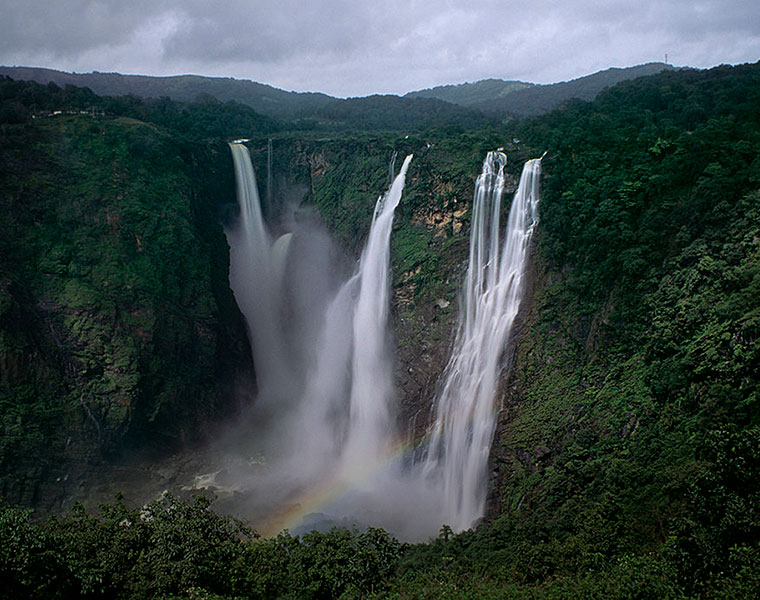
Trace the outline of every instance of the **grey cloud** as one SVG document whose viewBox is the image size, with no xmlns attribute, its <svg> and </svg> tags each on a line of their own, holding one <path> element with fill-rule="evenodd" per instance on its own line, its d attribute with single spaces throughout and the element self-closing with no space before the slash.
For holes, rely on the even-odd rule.
<svg viewBox="0 0 760 600">
<path fill-rule="evenodd" d="M 182 27 L 164 43 L 166 58 L 190 58 L 201 61 L 220 60 L 252 60 L 264 62 L 278 62 L 294 56 L 313 55 L 337 56 L 355 51 L 360 47 L 368 28 L 368 19 L 360 4 L 341 0 L 330 2 L 301 2 L 297 0 L 281 0 L 273 10 L 273 4 L 238 1 L 232 3 L 230 12 L 210 11 L 206 2 L 184 5 Z"/>
<path fill-rule="evenodd" d="M 667 51 L 675 63 L 699 66 L 756 59 L 760 53 L 760 25 L 754 0 L 639 1 L 577 0 L 573 2 L 505 0 L 389 0 L 382 2 L 363 0 L 225 0 L 73 0 L 58 4 L 33 0 L 0 0 L 0 62 L 23 61 L 62 69 L 111 70 L 157 74 L 188 72 L 249 78 L 292 89 L 313 89 L 341 95 L 396 92 L 438 84 L 490 77 L 514 78 L 545 82 L 571 78 L 613 65 L 624 66 L 663 58 Z"/>
<path fill-rule="evenodd" d="M 15 50 L 40 50 L 63 56 L 72 56 L 93 48 L 123 44 L 129 41 L 136 30 L 153 16 L 172 4 L 161 0 L 131 0 L 127 1 L 103 0 L 69 0 L 65 2 L 52 2 L 44 0 L 3 0 L 0 6 L 0 51 Z"/>
</svg>

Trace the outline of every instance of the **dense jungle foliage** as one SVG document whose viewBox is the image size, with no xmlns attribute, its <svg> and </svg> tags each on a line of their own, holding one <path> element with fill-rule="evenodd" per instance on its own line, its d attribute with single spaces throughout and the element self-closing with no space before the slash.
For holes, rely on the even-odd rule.
<svg viewBox="0 0 760 600">
<path fill-rule="evenodd" d="M 394 233 L 394 285 L 398 291 L 416 276 L 415 293 L 452 298 L 453 284 L 435 278 L 435 267 L 464 258 L 468 214 L 462 214 L 460 235 L 440 214 L 454 213 L 454 198 L 463 199 L 466 173 L 474 180 L 484 149 L 505 145 L 514 161 L 548 151 L 530 296 L 508 378 L 493 452 L 490 518 L 473 530 L 454 535 L 446 526 L 427 544 L 402 544 L 380 530 L 327 532 L 262 540 L 241 524 L 210 511 L 207 498 L 182 501 L 169 498 L 135 511 L 117 502 L 92 515 L 79 508 L 39 524 L 23 509 L 4 506 L 0 517 L 0 575 L 3 597 L 230 598 L 752 598 L 760 596 L 760 340 L 760 64 L 697 71 L 668 72 L 618 85 L 591 102 L 573 102 L 546 116 L 502 129 L 477 132 L 445 127 L 374 150 L 376 143 L 348 142 L 357 155 L 337 161 L 313 151 L 299 168 L 311 175 L 312 197 L 328 225 L 346 241 L 362 235 L 362 220 L 341 210 L 361 195 L 368 171 L 377 177 L 387 151 L 426 148 L 409 179 L 409 199 Z M 427 230 L 423 218 L 431 197 L 436 202 Z M 331 162 L 344 164 L 343 172 L 327 168 Z M 372 198 L 359 208 L 368 214 Z"/>
<path fill-rule="evenodd" d="M 90 462 L 149 440 L 154 448 L 168 447 L 190 439 L 231 408 L 229 398 L 236 381 L 252 377 L 243 323 L 227 282 L 228 255 L 215 204 L 235 196 L 226 143 L 172 135 L 165 129 L 131 116 L 97 114 L 99 99 L 86 90 L 4 81 L 0 82 L 4 121 L 0 130 L 0 411 L 3 432 L 0 444 L 0 494 L 12 501 L 50 508 L 81 483 L 77 478 L 91 468 Z M 160 101 L 149 107 L 137 99 L 103 100 L 109 111 L 120 105 L 126 115 L 145 112 L 160 122 L 168 113 Z M 202 121 L 206 113 L 199 107 L 173 107 L 179 129 L 185 128 L 183 118 Z"/>
<path fill-rule="evenodd" d="M 400 97 L 392 95 L 376 95 L 358 98 L 339 99 L 321 94 L 288 92 L 252 81 L 192 76 L 162 77 L 130 76 L 100 73 L 76 74 L 40 69 L 0 67 L 0 76 L 28 80 L 22 97 L 10 110 L 12 116 L 23 114 L 29 100 L 39 100 L 42 96 L 51 110 L 68 106 L 60 101 L 73 100 L 80 106 L 87 101 L 113 114 L 131 116 L 155 122 L 178 131 L 196 129 L 202 135 L 218 135 L 236 137 L 249 137 L 258 133 L 269 133 L 281 127 L 280 121 L 286 120 L 288 129 L 353 131 L 368 130 L 419 131 L 435 126 L 450 125 L 471 128 L 485 127 L 492 120 L 481 112 L 433 98 Z M 49 94 L 45 89 L 63 89 L 63 94 Z M 9 117 L 0 113 L 0 122 Z M 91 89 L 104 98 L 96 97 Z"/>
</svg>

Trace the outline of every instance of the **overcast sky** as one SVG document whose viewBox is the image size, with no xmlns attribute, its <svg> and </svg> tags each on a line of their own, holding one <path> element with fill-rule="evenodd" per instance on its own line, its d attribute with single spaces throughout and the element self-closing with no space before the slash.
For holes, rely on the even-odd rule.
<svg viewBox="0 0 760 600">
<path fill-rule="evenodd" d="M 544 83 L 567 80 L 613 66 L 627 66 L 666 59 L 672 64 L 705 67 L 726 63 L 756 62 L 760 57 L 760 2 L 753 0 L 465 0 L 117 0 L 0 0 L 0 64 L 44 67 L 81 72 L 96 70 L 157 75 L 190 73 L 251 79 L 291 90 L 320 91 L 339 96 L 400 93 L 431 86 L 493 77 Z"/>
</svg>

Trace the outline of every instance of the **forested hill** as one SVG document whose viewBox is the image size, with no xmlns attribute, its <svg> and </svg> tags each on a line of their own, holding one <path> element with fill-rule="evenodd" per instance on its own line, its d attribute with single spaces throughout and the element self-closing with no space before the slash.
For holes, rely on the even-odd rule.
<svg viewBox="0 0 760 600">
<path fill-rule="evenodd" d="M 445 123 L 455 123 L 467 128 L 483 126 L 487 121 L 483 114 L 499 117 L 529 117 L 547 113 L 561 103 L 571 99 L 593 100 L 600 91 L 621 82 L 674 69 L 665 63 L 649 63 L 627 68 L 612 68 L 569 81 L 546 85 L 491 79 L 476 82 L 442 86 L 411 92 L 400 98 L 390 95 L 343 99 L 335 98 L 325 94 L 288 92 L 268 85 L 247 80 L 189 75 L 158 77 L 112 73 L 70 73 L 41 68 L 0 66 L 0 74 L 16 79 L 46 84 L 52 82 L 59 86 L 71 85 L 89 88 L 100 96 L 133 96 L 156 99 L 164 97 L 181 102 L 194 102 L 212 97 L 222 102 L 233 101 L 250 107 L 259 113 L 277 119 L 302 121 L 301 127 L 314 127 L 321 122 L 356 129 L 404 129 L 436 126 Z"/>
<path fill-rule="evenodd" d="M 404 97 L 416 97 L 435 98 L 463 106 L 473 106 L 485 101 L 501 98 L 518 90 L 530 87 L 535 84 L 518 81 L 506 81 L 499 79 L 488 79 L 470 83 L 439 86 L 407 93 Z"/>
<path fill-rule="evenodd" d="M 674 69 L 671 65 L 663 63 L 649 63 L 627 68 L 612 68 L 569 81 L 545 85 L 534 85 L 515 90 L 508 94 L 504 94 L 468 104 L 470 106 L 486 113 L 501 116 L 532 117 L 548 113 L 563 102 L 573 99 L 591 101 L 604 89 L 625 81 L 647 76 Z"/>
<path fill-rule="evenodd" d="M 304 178 L 329 229 L 359 238 L 366 229 L 355 225 L 371 215 L 374 189 L 386 182 L 387 157 L 395 150 L 416 152 L 393 238 L 395 319 L 407 321 L 395 333 L 400 355 L 428 369 L 436 348 L 450 338 L 439 324 L 452 317 L 434 299 L 452 299 L 466 253 L 472 186 L 485 150 L 504 145 L 516 171 L 524 160 L 547 151 L 530 286 L 504 392 L 492 454 L 488 520 L 456 536 L 446 525 L 429 544 L 401 544 L 376 528 L 361 533 L 342 530 L 259 540 L 239 523 L 216 515 L 205 500 L 181 501 L 169 497 L 138 510 L 115 503 L 92 515 L 80 509 L 38 525 L 22 509 L 0 506 L 0 597 L 349 598 L 718 599 L 760 597 L 760 91 L 760 63 L 700 71 L 672 71 L 623 83 L 601 93 L 593 102 L 571 101 L 550 114 L 484 131 L 435 128 L 412 135 L 335 135 L 329 140 L 280 131 L 273 142 L 277 168 Z M 206 406 L 202 398 L 216 398 L 202 375 L 223 364 L 208 333 L 224 295 L 212 294 L 225 265 L 216 254 L 212 274 L 202 268 L 203 255 L 219 235 L 209 178 L 193 171 L 199 162 L 220 166 L 221 141 L 205 140 L 198 156 L 178 131 L 130 117 L 64 115 L 2 122 L 1 343 L 2 472 L 17 489 L 40 475 L 30 451 L 71 452 L 64 433 L 100 441 L 85 406 L 112 409 L 92 415 L 106 424 L 141 408 L 146 426 Z M 181 401 L 191 383 L 208 392 L 190 406 Z M 252 144 L 254 160 L 266 160 L 267 134 Z M 184 372 L 167 369 L 169 360 L 186 366 Z M 228 188 L 231 174 L 216 173 Z M 183 272 L 191 279 L 175 287 Z"/>
<path fill-rule="evenodd" d="M 377 95 L 359 98 L 339 99 L 322 94 L 289 92 L 252 81 L 187 75 L 172 77 L 154 77 L 97 72 L 82 74 L 67 73 L 48 69 L 21 67 L 0 67 L 0 74 L 15 80 L 36 82 L 45 85 L 86 87 L 99 96 L 110 98 L 121 97 L 122 108 L 113 110 L 124 110 L 129 97 L 151 100 L 153 105 L 161 99 L 168 99 L 195 106 L 207 104 L 243 106 L 270 120 L 287 120 L 290 126 L 302 129 L 380 130 L 415 131 L 431 127 L 452 125 L 465 128 L 484 127 L 492 120 L 480 112 L 432 98 L 402 98 L 391 95 Z M 215 117 L 210 113 L 206 119 L 216 121 Z"/>
<path fill-rule="evenodd" d="M 223 102 L 231 100 L 250 106 L 261 113 L 280 118 L 296 118 L 306 112 L 310 113 L 323 107 L 338 104 L 339 100 L 325 94 L 288 92 L 268 85 L 248 80 L 190 75 L 159 77 L 96 72 L 88 73 L 71 73 L 42 68 L 2 66 L 0 73 L 16 80 L 34 81 L 43 84 L 52 82 L 62 87 L 68 84 L 80 87 L 87 87 L 100 96 L 119 96 L 132 95 L 142 98 L 159 98 L 164 97 L 183 102 L 193 102 L 200 96 L 212 96 Z"/>
<path fill-rule="evenodd" d="M 144 100 L 134 96 L 104 97 L 97 96 L 88 88 L 81 88 L 69 84 L 61 87 L 54 83 L 44 85 L 30 81 L 16 81 L 0 75 L 0 123 L 15 125 L 27 124 L 35 118 L 42 118 L 62 114 L 90 114 L 94 116 L 116 116 L 127 117 L 151 123 L 169 129 L 185 138 L 201 139 L 238 137 L 254 135 L 269 135 L 281 130 L 283 126 L 280 122 L 256 112 L 249 107 L 232 101 L 222 103 L 211 97 L 188 103 L 177 103 L 165 98 L 154 100 Z"/>
</svg>

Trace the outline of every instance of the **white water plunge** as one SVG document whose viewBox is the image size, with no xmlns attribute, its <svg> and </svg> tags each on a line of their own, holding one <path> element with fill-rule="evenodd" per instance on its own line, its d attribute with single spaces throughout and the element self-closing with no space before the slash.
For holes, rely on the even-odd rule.
<svg viewBox="0 0 760 600">
<path fill-rule="evenodd" d="M 445 381 L 435 406 L 436 414 L 423 471 L 429 482 L 439 489 L 443 503 L 443 520 L 456 531 L 470 528 L 484 513 L 487 482 L 487 465 L 498 410 L 495 401 L 505 347 L 509 339 L 524 291 L 524 276 L 530 241 L 537 222 L 541 159 L 526 162 L 511 208 L 503 242 L 501 236 L 500 217 L 506 157 L 502 152 L 489 152 L 476 184 L 472 221 L 469 264 L 460 299 L 459 323 L 452 353 L 445 371 Z"/>
<path fill-rule="evenodd" d="M 368 238 L 354 274 L 340 288 L 327 308 L 315 365 L 308 375 L 301 415 L 296 420 L 319 435 L 302 435 L 295 444 L 299 450 L 295 460 L 302 461 L 304 456 L 320 456 L 326 465 L 338 466 L 342 478 L 356 480 L 383 460 L 395 437 L 392 362 L 388 342 L 390 236 L 395 210 L 400 200 L 412 155 L 408 155 L 387 193 L 377 200 Z"/>
<path fill-rule="evenodd" d="M 236 227 L 228 229 L 226 233 L 230 246 L 230 284 L 240 308 L 247 320 L 259 388 L 263 397 L 268 397 L 270 391 L 282 377 L 286 369 L 286 361 L 283 335 L 279 325 L 280 321 L 278 313 L 281 294 L 282 269 L 289 239 L 284 238 L 274 245 L 264 222 L 255 175 L 247 148 L 242 143 L 230 143 L 234 163 L 240 218 Z"/>
<path fill-rule="evenodd" d="M 355 495 L 360 491 L 363 497 L 374 474 L 388 459 L 388 453 L 396 438 L 391 355 L 388 337 L 390 237 L 395 209 L 399 203 L 412 156 L 408 155 L 388 191 L 377 200 L 367 241 L 353 274 L 312 310 L 311 320 L 320 332 L 310 347 L 304 348 L 303 336 L 293 334 L 291 321 L 298 320 L 298 306 L 315 304 L 305 286 L 301 284 L 302 299 L 292 297 L 298 288 L 291 279 L 299 261 L 306 260 L 298 252 L 299 233 L 282 235 L 274 244 L 264 222 L 248 150 L 240 143 L 231 143 L 242 215 L 238 224 L 226 231 L 231 249 L 230 284 L 248 324 L 259 391 L 257 399 L 259 425 L 266 420 L 265 431 L 251 431 L 251 437 L 263 438 L 267 467 L 250 486 L 262 489 L 282 505 L 309 505 L 303 498 L 322 486 L 343 490 L 343 498 L 326 498 L 324 502 L 342 504 L 330 511 L 329 518 L 364 518 Z M 346 509 L 345 496 L 353 496 L 352 505 Z M 311 275 L 318 278 L 327 276 L 322 272 Z M 296 523 L 282 521 L 292 528 Z M 309 358 L 298 361 L 299 354 Z"/>
<path fill-rule="evenodd" d="M 487 462 L 496 419 L 495 399 L 505 350 L 523 291 L 523 277 L 530 239 L 536 224 L 540 159 L 527 162 L 513 202 L 505 235 L 501 235 L 500 217 L 506 158 L 501 152 L 489 153 L 477 182 L 473 208 L 469 266 L 460 301 L 460 320 L 452 354 L 446 369 L 424 458 L 415 464 L 404 463 L 400 450 L 406 446 L 397 431 L 388 331 L 390 238 L 394 212 L 400 201 L 411 156 L 407 157 L 386 194 L 378 199 L 366 245 L 352 275 L 315 296 L 313 282 L 328 279 L 328 271 L 312 273 L 312 283 L 294 283 L 292 276 L 315 252 L 299 250 L 299 230 L 273 241 L 262 216 L 248 149 L 233 142 L 232 146 L 241 210 L 240 224 L 226 232 L 231 246 L 231 285 L 248 323 L 259 389 L 256 405 L 265 407 L 266 431 L 251 431 L 251 437 L 265 439 L 263 466 L 253 474 L 241 469 L 239 489 L 253 494 L 247 508 L 264 533 L 320 524 L 359 524 L 380 526 L 405 539 L 420 540 L 436 534 L 443 522 L 458 530 L 469 528 L 484 514 Z M 287 329 L 294 322 L 310 322 L 314 334 L 305 338 Z M 312 312 L 299 316 L 297 306 L 308 306 Z M 283 305 L 290 305 L 289 320 L 282 315 Z M 295 349 L 293 339 L 308 339 Z"/>
</svg>

